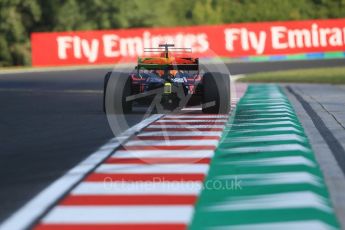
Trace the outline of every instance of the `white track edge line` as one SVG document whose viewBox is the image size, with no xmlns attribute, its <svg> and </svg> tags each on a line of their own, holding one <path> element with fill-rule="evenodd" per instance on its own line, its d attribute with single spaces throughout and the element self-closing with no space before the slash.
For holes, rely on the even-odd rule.
<svg viewBox="0 0 345 230">
<path fill-rule="evenodd" d="M 21 230 L 26 229 L 36 221 L 44 212 L 67 192 L 72 187 L 83 179 L 85 175 L 94 169 L 97 165 L 110 156 L 114 149 L 128 139 L 128 138 L 148 125 L 163 116 L 162 114 L 157 114 L 149 117 L 132 127 L 123 132 L 120 136 L 111 139 L 97 150 L 73 168 L 56 180 L 14 213 L 0 225 L 0 230 Z"/>
</svg>

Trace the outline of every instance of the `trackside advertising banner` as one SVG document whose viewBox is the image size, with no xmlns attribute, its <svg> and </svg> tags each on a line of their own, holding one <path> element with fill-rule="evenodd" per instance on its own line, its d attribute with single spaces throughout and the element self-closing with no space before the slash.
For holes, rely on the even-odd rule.
<svg viewBox="0 0 345 230">
<path fill-rule="evenodd" d="M 176 47 L 191 47 L 195 55 L 199 57 L 222 57 L 237 58 L 256 55 L 281 55 L 320 52 L 345 51 L 345 19 L 336 19 L 334 20 L 319 20 L 254 23 L 245 23 L 210 26 L 176 27 L 172 28 L 159 28 L 92 31 L 59 32 L 45 33 L 33 33 L 31 37 L 32 53 L 32 60 L 33 66 L 52 66 L 75 65 L 106 64 L 135 61 L 137 57 L 144 55 L 143 48 L 157 47 L 161 43 L 174 43 Z"/>
</svg>

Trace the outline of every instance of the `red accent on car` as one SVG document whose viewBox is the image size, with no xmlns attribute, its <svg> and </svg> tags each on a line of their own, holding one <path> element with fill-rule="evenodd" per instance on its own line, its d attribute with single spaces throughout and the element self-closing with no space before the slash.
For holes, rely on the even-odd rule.
<svg viewBox="0 0 345 230">
<path fill-rule="evenodd" d="M 197 81 L 201 81 L 202 77 L 199 75 L 195 75 L 194 80 Z"/>
</svg>

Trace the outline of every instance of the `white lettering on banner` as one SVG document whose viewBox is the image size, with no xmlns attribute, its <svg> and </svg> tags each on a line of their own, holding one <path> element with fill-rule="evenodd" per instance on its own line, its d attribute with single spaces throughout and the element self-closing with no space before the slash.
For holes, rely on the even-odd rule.
<svg viewBox="0 0 345 230">
<path fill-rule="evenodd" d="M 291 52 L 309 52 L 302 49 L 318 48 L 320 49 L 336 47 L 340 50 L 344 50 L 345 44 L 345 27 L 334 26 L 324 27 L 319 26 L 317 22 L 312 22 L 303 27 L 296 23 L 299 28 L 290 25 L 286 27 L 284 23 L 280 25 L 276 23 L 271 26 L 260 26 L 252 30 L 244 24 L 239 28 L 223 27 L 225 42 L 224 46 L 218 43 L 223 39 L 214 38 L 214 48 L 216 52 L 224 52 L 224 47 L 227 54 L 246 55 L 251 54 L 258 55 Z M 103 32 L 95 37 L 87 37 L 87 39 L 77 33 L 69 36 L 64 35 L 56 37 L 57 49 L 57 55 L 60 60 L 77 59 L 87 60 L 88 63 L 94 63 L 100 60 L 116 58 L 120 58 L 133 57 L 145 55 L 150 55 L 153 53 L 144 53 L 144 48 L 158 47 L 159 44 L 167 42 L 174 43 L 176 47 L 191 47 L 194 53 L 199 54 L 209 51 L 210 45 L 208 34 L 211 31 L 199 32 L 176 32 L 157 34 L 157 30 L 151 30 L 156 33 L 152 35 L 150 30 L 146 30 L 141 33 L 137 32 L 131 36 L 125 34 L 126 37 L 121 37 L 122 32 Z"/>
<path fill-rule="evenodd" d="M 107 57 L 112 58 L 120 56 L 120 54 L 118 50 L 115 49 L 118 47 L 118 42 L 119 38 L 117 35 L 113 35 L 113 34 L 111 35 L 103 35 L 103 41 L 104 51 L 104 55 Z"/>
<path fill-rule="evenodd" d="M 312 24 L 312 44 L 314 47 L 318 47 L 319 45 L 319 41 L 318 30 L 318 26 L 316 24 Z"/>
<path fill-rule="evenodd" d="M 185 43 L 184 41 L 185 47 L 191 47 L 195 44 L 193 43 L 196 43 L 196 36 L 192 34 L 188 34 L 185 38 Z"/>
<path fill-rule="evenodd" d="M 176 48 L 177 47 L 185 47 L 192 48 L 193 52 L 196 52 L 201 53 L 207 51 L 209 48 L 209 44 L 207 34 L 203 33 L 195 34 L 185 34 L 179 33 L 174 36 L 170 35 L 157 35 L 151 36 L 151 34 L 147 31 L 145 31 L 143 36 L 144 40 L 145 48 L 156 47 L 158 47 L 159 44 L 164 43 L 174 43 Z"/>
<path fill-rule="evenodd" d="M 288 44 L 281 41 L 282 37 L 283 39 L 284 37 L 285 32 L 286 34 L 287 28 L 283 26 L 276 26 L 271 28 L 272 44 L 273 49 L 284 49 L 288 48 Z"/>
<path fill-rule="evenodd" d="M 207 35 L 205 34 L 198 34 L 197 37 L 197 43 L 200 45 L 196 47 L 196 52 L 200 52 L 201 53 L 206 52 L 209 48 L 209 43 L 207 37 Z"/>
<path fill-rule="evenodd" d="M 176 47 L 185 47 L 183 46 L 184 44 L 184 35 L 180 33 L 178 33 L 175 38 L 175 43 Z"/>
<path fill-rule="evenodd" d="M 312 44 L 311 39 L 311 34 L 309 30 L 305 29 L 300 29 L 302 30 L 296 29 L 294 30 L 289 30 L 288 33 L 288 43 L 290 48 L 296 48 L 311 47 Z"/>
<path fill-rule="evenodd" d="M 343 45 L 342 36 L 342 31 L 338 28 L 335 28 L 331 29 L 331 35 L 329 39 L 329 41 L 330 45 L 335 46 L 341 46 Z"/>
<path fill-rule="evenodd" d="M 249 49 L 248 38 L 248 34 L 246 29 L 242 29 L 239 31 L 241 31 L 240 35 L 241 39 L 241 43 L 242 47 L 243 50 L 248 51 Z"/>
<path fill-rule="evenodd" d="M 143 43 L 145 48 L 150 48 L 151 43 L 150 38 L 151 35 L 150 32 L 146 31 L 143 33 Z"/>
<path fill-rule="evenodd" d="M 120 52 L 122 56 L 128 56 L 132 57 L 140 55 L 144 54 L 143 53 L 143 39 L 139 37 L 135 37 L 131 38 L 124 38 L 120 40 Z"/>
<path fill-rule="evenodd" d="M 238 35 L 240 34 L 240 30 L 238 29 L 225 29 L 224 34 L 225 32 L 225 39 L 226 45 L 225 43 L 226 50 L 230 51 L 231 52 L 235 50 L 234 45 L 234 41 L 237 40 L 238 40 Z"/>
<path fill-rule="evenodd" d="M 73 36 L 73 44 L 74 54 L 77 59 L 81 59 L 82 57 L 81 47 L 80 43 L 81 45 L 81 41 L 80 37 L 76 36 Z"/>
<path fill-rule="evenodd" d="M 255 32 L 249 32 L 249 36 L 250 44 L 251 42 L 253 48 L 255 49 L 257 54 L 262 54 L 264 52 L 266 40 L 266 32 L 260 30 L 259 37 L 257 37 Z"/>
<path fill-rule="evenodd" d="M 334 46 L 332 47 L 341 46 L 345 46 L 345 28 L 340 29 L 335 27 L 333 28 L 320 28 L 316 23 L 312 24 L 310 29 L 293 29 L 289 30 L 283 26 L 275 26 L 271 27 L 272 45 L 273 49 L 303 48 L 307 48 L 314 47 L 316 48 L 321 47 Z"/>
<path fill-rule="evenodd" d="M 96 39 L 92 39 L 91 44 L 91 46 L 88 41 L 84 39 L 81 39 L 81 45 L 83 52 L 83 54 L 87 57 L 89 62 L 91 63 L 95 62 L 98 56 L 99 41 Z"/>
<path fill-rule="evenodd" d="M 320 34 L 320 44 L 322 47 L 326 47 L 327 45 L 327 37 L 330 32 L 330 29 L 328 28 L 321 28 L 320 30 L 319 28 Z"/>
<path fill-rule="evenodd" d="M 59 59 L 67 59 L 67 49 L 71 48 L 72 46 L 73 38 L 70 36 L 61 36 L 57 38 L 58 51 L 58 55 Z"/>
<path fill-rule="evenodd" d="M 342 29 L 338 28 L 319 28 L 317 24 L 313 23 L 310 28 L 296 29 L 289 29 L 284 26 L 273 26 L 270 28 L 271 36 L 271 45 L 273 49 L 278 50 L 293 48 L 303 48 L 335 46 L 345 46 L 345 28 Z M 265 50 L 267 35 L 265 31 L 253 32 L 255 31 L 250 31 L 244 28 L 233 28 L 224 30 L 225 38 L 225 49 L 230 52 L 255 50 L 257 54 L 263 54 Z"/>
<path fill-rule="evenodd" d="M 96 61 L 98 56 L 99 41 L 96 39 L 92 39 L 91 44 L 85 39 L 81 39 L 80 37 L 76 36 L 61 36 L 57 38 L 58 51 L 58 55 L 59 59 L 68 59 L 67 50 L 73 48 L 73 57 L 77 59 L 81 59 L 83 56 L 87 57 L 89 62 L 92 63 Z"/>
<path fill-rule="evenodd" d="M 256 32 L 250 31 L 244 28 L 240 28 L 242 29 L 225 29 L 224 33 L 225 33 L 226 50 L 230 51 L 231 52 L 235 51 L 235 45 L 234 43 L 239 40 L 240 40 L 240 46 L 242 50 L 247 51 L 251 49 L 255 50 L 256 54 L 261 54 L 264 52 L 266 43 L 266 38 L 267 36 L 265 31 L 260 31 L 258 35 Z"/>
<path fill-rule="evenodd" d="M 179 33 L 175 35 L 156 35 L 152 36 L 149 31 L 145 31 L 140 38 L 139 36 L 122 38 L 115 34 L 103 34 L 101 41 L 97 39 L 92 39 L 91 42 L 78 36 L 61 36 L 57 38 L 58 50 L 58 57 L 63 60 L 69 58 L 73 58 L 80 59 L 85 56 L 90 63 L 95 62 L 100 54 L 100 42 L 103 47 L 104 56 L 108 58 L 125 57 L 133 57 L 143 55 L 144 48 L 156 47 L 163 42 L 174 43 L 176 47 L 189 47 L 193 49 L 193 52 L 197 52 L 201 53 L 207 51 L 209 48 L 209 44 L 207 34 L 203 33 L 193 34 L 187 34 Z M 66 52 L 70 49 L 73 52 Z"/>
</svg>

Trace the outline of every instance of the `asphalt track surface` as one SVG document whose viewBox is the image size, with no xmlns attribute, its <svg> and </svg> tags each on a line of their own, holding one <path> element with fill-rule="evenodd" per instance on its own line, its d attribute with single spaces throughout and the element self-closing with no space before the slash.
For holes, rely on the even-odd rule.
<svg viewBox="0 0 345 230">
<path fill-rule="evenodd" d="M 0 222 L 1 222 L 55 180 L 90 154 L 113 136 L 101 106 L 102 99 L 103 77 L 110 69 L 85 70 L 13 73 L 0 75 L 0 167 Z M 344 65 L 344 59 L 328 60 L 269 62 L 247 63 L 235 63 L 227 65 L 232 74 L 242 74 L 265 71 L 328 66 L 328 67 Z M 140 122 L 143 115 L 139 113 L 126 117 L 130 126 Z"/>
<path fill-rule="evenodd" d="M 344 140 L 345 134 L 345 87 L 342 85 L 318 84 L 288 84 L 286 87 L 286 92 L 292 104 L 301 121 L 308 136 L 316 157 L 322 170 L 332 201 L 335 210 L 339 221 L 344 229 L 345 223 L 345 196 L 343 191 L 345 191 L 345 172 L 344 168 L 345 156 L 345 144 Z"/>
</svg>

